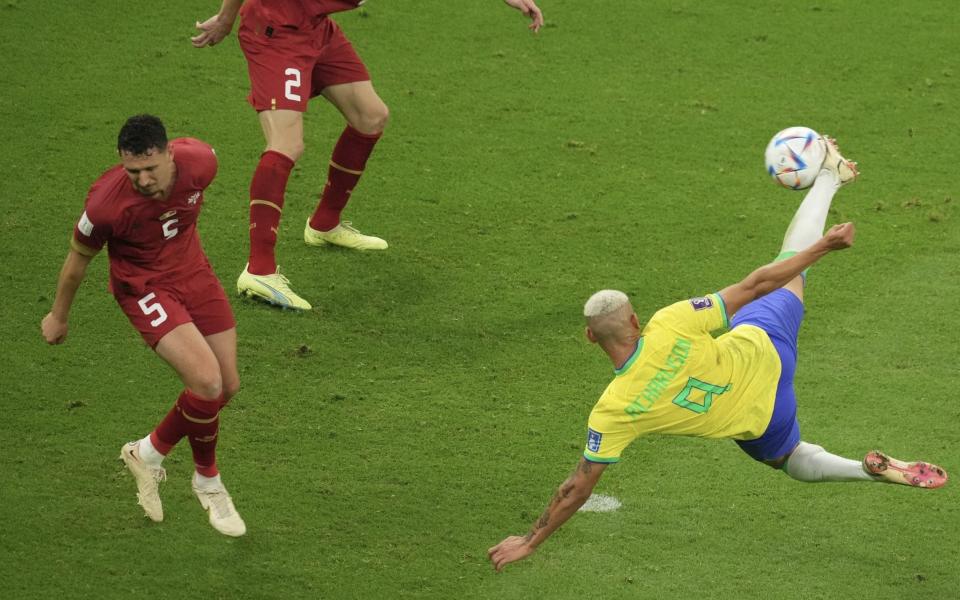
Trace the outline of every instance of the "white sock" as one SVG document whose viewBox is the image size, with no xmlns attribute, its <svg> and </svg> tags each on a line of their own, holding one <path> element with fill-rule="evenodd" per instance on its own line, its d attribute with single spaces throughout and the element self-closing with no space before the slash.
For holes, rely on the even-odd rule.
<svg viewBox="0 0 960 600">
<path fill-rule="evenodd" d="M 799 481 L 810 482 L 869 481 L 877 481 L 863 469 L 861 462 L 841 457 L 828 453 L 821 446 L 801 441 L 789 457 L 783 469 L 789 476 Z"/>
<path fill-rule="evenodd" d="M 194 486 L 203 489 L 218 488 L 223 487 L 223 485 L 219 474 L 213 477 L 206 477 L 195 471 L 194 476 Z"/>
<path fill-rule="evenodd" d="M 159 467 L 166 455 L 161 454 L 153 445 L 148 434 L 147 436 L 139 441 L 138 452 L 140 459 L 150 466 Z"/>
<path fill-rule="evenodd" d="M 785 235 L 781 252 L 799 252 L 810 246 L 822 236 L 833 197 L 840 186 L 834 174 L 827 169 L 823 169 L 807 193 L 796 212 L 794 217 L 789 226 Z"/>
</svg>

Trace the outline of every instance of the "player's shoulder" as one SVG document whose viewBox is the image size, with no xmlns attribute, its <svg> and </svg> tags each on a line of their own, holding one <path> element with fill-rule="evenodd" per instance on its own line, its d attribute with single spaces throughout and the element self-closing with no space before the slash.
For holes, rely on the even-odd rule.
<svg viewBox="0 0 960 600">
<path fill-rule="evenodd" d="M 670 320 L 683 319 L 692 315 L 698 312 L 711 309 L 717 306 L 724 308 L 722 299 L 718 293 L 711 293 L 704 296 L 692 297 L 675 302 L 662 308 L 655 313 L 651 320 Z"/>
<path fill-rule="evenodd" d="M 91 186 L 88 192 L 84 210 L 88 217 L 95 223 L 103 223 L 114 220 L 122 212 L 126 206 L 130 190 L 129 180 L 121 165 L 115 165 L 102 174 Z"/>
<path fill-rule="evenodd" d="M 180 155 L 184 157 L 198 158 L 209 157 L 215 157 L 215 153 L 212 147 L 207 143 L 196 138 L 188 137 L 175 138 L 169 142 L 174 151 L 174 157 Z"/>
<path fill-rule="evenodd" d="M 653 326 L 659 324 L 668 323 L 675 320 L 686 312 L 686 307 L 688 300 L 681 300 L 665 306 L 656 311 L 648 321 L 648 326 Z"/>
<path fill-rule="evenodd" d="M 210 145 L 196 138 L 184 137 L 175 139 L 170 142 L 178 172 L 178 178 L 186 176 L 193 186 L 201 188 L 208 186 L 215 176 L 218 166 L 215 150 Z"/>
</svg>

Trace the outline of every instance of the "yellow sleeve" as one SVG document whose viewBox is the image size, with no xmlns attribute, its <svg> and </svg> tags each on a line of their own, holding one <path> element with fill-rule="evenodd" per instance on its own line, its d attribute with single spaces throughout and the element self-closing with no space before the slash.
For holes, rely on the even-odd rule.
<svg viewBox="0 0 960 600">
<path fill-rule="evenodd" d="M 691 335 L 700 335 L 728 327 L 729 323 L 724 302 L 720 295 L 715 293 L 702 297 L 692 298 L 675 303 L 660 310 L 651 319 L 651 323 L 662 325 L 679 332 L 687 333 Z"/>
<path fill-rule="evenodd" d="M 633 427 L 627 423 L 617 423 L 603 415 L 595 408 L 591 415 L 588 423 L 587 442 L 583 454 L 586 459 L 593 462 L 608 463 L 618 463 L 623 450 L 638 436 Z"/>
</svg>

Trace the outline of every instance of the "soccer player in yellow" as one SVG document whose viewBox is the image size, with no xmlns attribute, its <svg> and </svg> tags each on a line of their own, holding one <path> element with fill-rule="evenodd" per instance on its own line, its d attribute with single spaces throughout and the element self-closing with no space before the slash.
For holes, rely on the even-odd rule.
<svg viewBox="0 0 960 600">
<path fill-rule="evenodd" d="M 792 382 L 797 360 L 797 336 L 803 315 L 804 271 L 826 254 L 852 246 L 855 226 L 845 222 L 822 234 L 835 191 L 858 175 L 856 164 L 842 157 L 832 139 L 823 138 L 828 153 L 817 179 L 802 202 L 787 231 L 779 259 L 750 273 L 745 279 L 714 294 L 678 302 L 660 310 L 642 327 L 625 293 L 612 290 L 597 291 L 584 306 L 587 339 L 599 345 L 613 363 L 615 375 L 589 416 L 586 447 L 577 468 L 560 486 L 547 508 L 525 536 L 510 536 L 487 551 L 496 570 L 528 556 L 587 500 L 608 464 L 618 462 L 623 450 L 640 435 L 655 433 L 735 440 L 748 455 L 803 482 L 840 481 L 888 482 L 926 488 L 941 487 L 948 477 L 940 467 L 924 462 L 907 463 L 873 450 L 860 462 L 830 454 L 820 446 L 801 441 Z M 709 333 L 730 326 L 730 331 L 714 339 Z"/>
</svg>

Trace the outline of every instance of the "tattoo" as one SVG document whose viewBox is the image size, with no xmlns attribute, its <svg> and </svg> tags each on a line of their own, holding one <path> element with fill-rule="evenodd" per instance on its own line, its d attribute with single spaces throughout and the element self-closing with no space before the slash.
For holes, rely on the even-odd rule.
<svg viewBox="0 0 960 600">
<path fill-rule="evenodd" d="M 581 460 L 581 462 L 555 492 L 547 507 L 524 538 L 528 543 L 541 530 L 549 525 L 550 521 L 550 512 L 556 505 L 570 497 L 576 487 L 575 483 L 575 479 L 579 473 L 586 474 L 590 474 L 594 464 L 586 460 Z"/>
<path fill-rule="evenodd" d="M 538 530 L 543 528 L 547 526 L 549 522 L 549 508 L 547 508 L 542 514 L 539 519 L 535 527 Z"/>
</svg>

